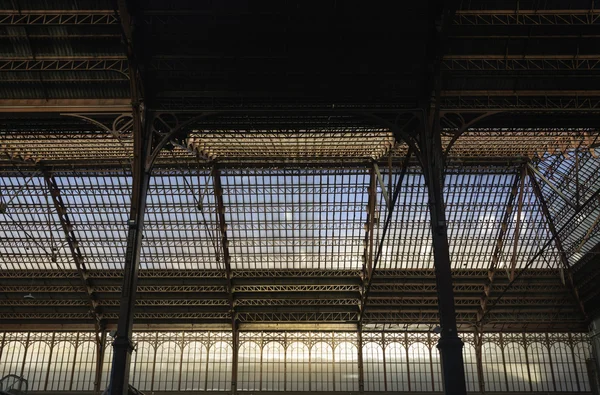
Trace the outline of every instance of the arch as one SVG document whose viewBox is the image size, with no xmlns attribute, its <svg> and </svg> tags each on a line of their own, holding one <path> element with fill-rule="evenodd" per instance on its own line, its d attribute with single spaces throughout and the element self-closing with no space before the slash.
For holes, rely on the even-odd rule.
<svg viewBox="0 0 600 395">
<path fill-rule="evenodd" d="M 206 386 L 207 350 L 206 346 L 202 342 L 192 341 L 185 345 L 182 351 L 181 382 L 181 391 L 194 390 L 194 391 L 205 390 Z"/>
<path fill-rule="evenodd" d="M 272 391 L 283 391 L 285 384 L 285 348 L 280 342 L 269 342 L 263 346 L 262 355 L 262 381 L 261 390 Z"/>
<path fill-rule="evenodd" d="M 530 391 L 529 382 L 530 382 L 526 359 L 526 350 L 521 344 L 514 342 L 509 342 L 504 345 L 505 364 L 506 366 L 506 373 L 508 377 L 508 391 Z"/>
<path fill-rule="evenodd" d="M 477 362 L 476 351 L 475 347 L 471 344 L 465 342 L 462 351 L 464 363 L 466 383 L 468 393 L 469 392 L 479 392 L 479 380 L 477 368 Z"/>
<path fill-rule="evenodd" d="M 365 391 L 378 391 L 383 392 L 385 389 L 385 379 L 383 362 L 384 362 L 383 348 L 378 344 L 374 342 L 368 342 L 363 344 L 363 358 L 364 380 Z"/>
<path fill-rule="evenodd" d="M 502 348 L 494 342 L 484 342 L 482 346 L 482 362 L 485 387 L 486 391 L 506 391 L 507 389 L 504 364 L 502 354 Z"/>
<path fill-rule="evenodd" d="M 93 390 L 94 384 L 97 348 L 95 343 L 91 341 L 84 341 L 78 344 L 75 355 L 75 366 L 71 390 L 89 391 Z"/>
<path fill-rule="evenodd" d="M 172 341 L 165 341 L 158 346 L 156 350 L 156 358 L 154 366 L 154 382 L 153 389 L 160 391 L 173 391 L 179 389 L 179 379 L 181 359 L 181 349 L 178 344 Z"/>
<path fill-rule="evenodd" d="M 356 346 L 349 342 L 341 342 L 336 347 L 334 351 L 335 369 L 334 379 L 336 391 L 356 391 L 359 389 L 358 380 L 358 351 Z"/>
<path fill-rule="evenodd" d="M 154 365 L 155 350 L 152 344 L 146 341 L 139 341 L 131 358 L 130 371 L 130 383 L 136 388 L 142 391 L 147 391 L 152 390 L 152 380 Z"/>
<path fill-rule="evenodd" d="M 72 342 L 66 341 L 60 341 L 54 344 L 52 352 L 52 356 L 50 360 L 49 377 L 47 388 L 49 390 L 68 391 L 71 387 L 75 356 L 75 348 Z"/>
<path fill-rule="evenodd" d="M 550 348 L 550 352 L 552 359 L 552 365 L 556 387 L 556 391 L 578 391 L 577 382 L 577 378 L 575 372 L 575 367 L 571 349 L 569 345 L 563 342 L 556 342 Z"/>
<path fill-rule="evenodd" d="M 26 349 L 23 343 L 18 341 L 10 341 L 5 343 L 0 360 L 1 364 L 0 368 L 2 373 L 2 377 L 9 374 L 15 374 L 20 375 L 23 368 L 23 360 L 25 356 Z"/>
<path fill-rule="evenodd" d="M 334 391 L 334 380 L 333 351 L 331 346 L 324 342 L 317 342 L 312 347 L 310 351 L 311 385 L 311 391 Z"/>
<path fill-rule="evenodd" d="M 239 348 L 238 373 L 238 390 L 250 390 L 254 391 L 260 389 L 260 371 L 261 349 L 257 343 L 250 341 L 248 341 L 241 344 Z"/>
<path fill-rule="evenodd" d="M 293 342 L 287 347 L 286 354 L 286 391 L 308 391 L 310 386 L 309 384 L 310 376 L 310 368 L 309 364 L 310 358 L 310 352 L 308 346 L 301 342 Z"/>
<path fill-rule="evenodd" d="M 393 342 L 387 345 L 385 349 L 387 391 L 409 391 L 408 380 L 408 363 L 406 349 L 401 343 Z"/>
<path fill-rule="evenodd" d="M 538 342 L 533 342 L 528 345 L 527 349 L 532 389 L 534 391 L 554 391 L 554 386 L 552 376 L 552 370 L 549 357 L 549 351 L 545 344 Z"/>
<path fill-rule="evenodd" d="M 231 388 L 231 369 L 233 352 L 230 344 L 224 341 L 215 342 L 208 350 L 207 375 L 207 382 L 206 391 L 229 391 Z"/>
<path fill-rule="evenodd" d="M 409 375 L 410 381 L 411 391 L 433 391 L 432 373 L 431 366 L 430 349 L 426 344 L 419 342 L 409 345 L 408 352 Z"/>
<path fill-rule="evenodd" d="M 23 375 L 28 381 L 28 391 L 43 391 L 45 388 L 46 375 L 49 368 L 50 356 L 50 348 L 49 344 L 43 341 L 30 342 L 25 358 L 25 362 L 23 371 Z"/>
<path fill-rule="evenodd" d="M 591 348 L 590 343 L 586 342 L 578 342 L 574 344 L 575 364 L 577 369 L 578 383 L 579 381 L 580 391 L 591 391 L 587 369 L 586 361 L 590 358 L 591 352 Z"/>
</svg>

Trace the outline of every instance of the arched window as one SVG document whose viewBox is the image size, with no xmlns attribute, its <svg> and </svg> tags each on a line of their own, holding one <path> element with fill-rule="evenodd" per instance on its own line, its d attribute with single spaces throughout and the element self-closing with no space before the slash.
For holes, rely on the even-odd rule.
<svg viewBox="0 0 600 395">
<path fill-rule="evenodd" d="M 182 354 L 181 379 L 181 391 L 192 391 L 205 390 L 206 384 L 207 354 L 207 350 L 204 344 L 196 341 L 193 341 L 186 344 L 183 349 Z"/>
<path fill-rule="evenodd" d="M 333 350 L 329 344 L 322 342 L 317 342 L 311 349 L 311 391 L 334 391 L 333 378 Z"/>
<path fill-rule="evenodd" d="M 556 387 L 556 391 L 577 391 L 577 378 L 575 372 L 574 363 L 571 350 L 568 344 L 561 342 L 559 342 L 552 345 L 550 349 L 550 353 L 552 358 L 552 364 Z"/>
<path fill-rule="evenodd" d="M 486 391 L 505 391 L 507 390 L 504 366 L 501 347 L 492 342 L 487 342 L 482 344 L 482 359 L 485 387 Z"/>
<path fill-rule="evenodd" d="M 383 361 L 383 349 L 379 344 L 372 342 L 368 342 L 363 345 L 363 358 L 365 391 L 378 391 L 383 392 L 385 389 L 385 381 Z"/>
<path fill-rule="evenodd" d="M 130 373 L 130 381 L 133 386 L 139 390 L 144 391 L 148 391 L 152 390 L 152 380 L 154 364 L 155 349 L 149 342 L 143 341 L 139 341 L 131 358 Z"/>
<path fill-rule="evenodd" d="M 356 346 L 348 342 L 342 342 L 336 346 L 334 354 L 335 364 L 335 373 L 334 378 L 336 391 L 358 391 L 358 354 Z"/>
<path fill-rule="evenodd" d="M 406 350 L 403 345 L 397 342 L 392 342 L 386 346 L 385 350 L 386 368 L 387 391 L 409 391 L 408 380 L 408 364 Z"/>
<path fill-rule="evenodd" d="M 75 368 L 73 374 L 72 385 L 71 390 L 84 391 L 92 391 L 94 386 L 96 359 L 96 353 L 97 349 L 95 343 L 91 341 L 84 341 L 78 344 L 75 355 Z"/>
<path fill-rule="evenodd" d="M 23 376 L 28 380 L 28 391 L 43 391 L 45 386 L 46 376 L 49 367 L 50 353 L 50 347 L 47 342 L 40 341 L 36 341 L 29 344 L 26 355 Z"/>
<path fill-rule="evenodd" d="M 232 349 L 231 344 L 221 341 L 213 344 L 209 349 L 208 354 L 207 384 L 206 391 L 229 391 L 231 388 L 231 379 Z"/>
<path fill-rule="evenodd" d="M 270 342 L 265 344 L 262 351 L 263 352 L 262 361 L 262 385 L 261 390 L 272 391 L 283 391 L 285 383 L 285 348 L 280 342 Z"/>
<path fill-rule="evenodd" d="M 542 343 L 538 342 L 534 342 L 528 345 L 527 350 L 529 365 L 532 389 L 534 392 L 549 391 L 554 391 L 554 387 L 552 378 L 552 374 L 549 356 L 549 349 Z"/>
<path fill-rule="evenodd" d="M 244 342 L 239 346 L 238 378 L 238 389 L 243 391 L 246 390 L 253 391 L 260 390 L 260 370 L 261 350 L 259 345 L 254 342 Z"/>
<path fill-rule="evenodd" d="M 293 342 L 287 347 L 286 368 L 286 391 L 309 391 L 310 370 L 309 361 L 310 361 L 309 350 L 305 344 L 300 342 Z"/>
<path fill-rule="evenodd" d="M 577 369 L 578 383 L 579 381 L 580 391 L 591 391 L 587 369 L 586 360 L 590 358 L 591 349 L 590 348 L 590 344 L 585 342 L 579 342 L 574 345 L 575 360 L 575 364 Z"/>
<path fill-rule="evenodd" d="M 179 389 L 179 379 L 181 359 L 181 348 L 174 342 L 170 341 L 166 341 L 159 345 L 156 351 L 156 356 L 154 378 L 154 384 L 153 389 L 160 391 L 174 391 Z"/>
<path fill-rule="evenodd" d="M 423 343 L 418 342 L 410 345 L 408 349 L 408 358 L 409 366 L 411 391 L 433 391 L 432 374 L 431 369 L 429 348 Z"/>
<path fill-rule="evenodd" d="M 464 343 L 463 350 L 462 349 L 464 363 L 466 383 L 468 393 L 469 392 L 479 392 L 479 381 L 477 369 L 477 365 L 476 350 L 474 346 L 468 343 Z"/>
<path fill-rule="evenodd" d="M 50 364 L 50 369 L 47 390 L 65 391 L 69 391 L 71 386 L 73 370 L 73 366 L 75 358 L 75 347 L 71 342 L 65 341 L 61 341 L 54 344 Z"/>
<path fill-rule="evenodd" d="M 527 367 L 525 348 L 520 344 L 513 342 L 505 343 L 504 350 L 506 369 L 506 373 L 508 377 L 508 391 L 530 391 L 529 384 L 530 382 Z"/>
<path fill-rule="evenodd" d="M 25 347 L 23 343 L 18 341 L 10 341 L 4 344 L 2 351 L 2 355 L 0 361 L 1 362 L 0 369 L 2 373 L 2 377 L 9 374 L 13 374 L 20 375 L 22 371 L 23 367 L 23 359 L 25 355 Z"/>
</svg>

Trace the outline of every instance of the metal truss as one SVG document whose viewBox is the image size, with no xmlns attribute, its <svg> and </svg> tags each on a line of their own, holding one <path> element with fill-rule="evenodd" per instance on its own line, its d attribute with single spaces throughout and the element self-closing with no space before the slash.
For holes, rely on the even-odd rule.
<svg viewBox="0 0 600 395">
<path fill-rule="evenodd" d="M 570 96 L 548 96 L 541 92 L 538 96 L 534 97 L 530 96 L 519 96 L 517 92 L 512 96 L 493 96 L 483 91 L 478 95 L 474 95 L 467 93 L 464 94 L 457 92 L 443 96 L 441 105 L 444 110 L 490 110 L 515 111 L 552 111 L 575 110 L 600 111 L 600 97 Z"/>
<path fill-rule="evenodd" d="M 235 301 L 235 306 L 347 306 L 352 305 L 357 306 L 360 302 L 360 298 L 333 299 L 294 299 L 290 298 L 282 299 L 275 299 L 271 298 L 265 299 L 252 299 L 240 298 Z"/>
<path fill-rule="evenodd" d="M 464 58 L 450 57 L 446 57 L 442 62 L 442 68 L 446 70 L 459 71 L 547 71 L 600 70 L 600 56 L 563 59 L 551 56 L 545 57 L 536 56 L 516 58 L 506 57 L 501 58 L 469 56 Z"/>
<path fill-rule="evenodd" d="M 537 9 L 535 10 L 457 10 L 453 20 L 453 25 L 481 25 L 485 26 L 490 25 L 596 25 L 600 23 L 600 11 L 591 9 L 579 9 L 549 10 Z"/>
<path fill-rule="evenodd" d="M 116 71 L 128 78 L 128 63 L 126 59 L 7 59 L 5 58 L 0 61 L 0 71 Z"/>
<path fill-rule="evenodd" d="M 110 25 L 119 24 L 119 20 L 114 10 L 0 10 L 0 25 Z"/>
<path fill-rule="evenodd" d="M 294 284 L 283 285 L 269 284 L 263 284 L 259 285 L 234 285 L 233 292 L 305 292 L 350 291 L 354 291 L 359 292 L 361 288 L 357 283 L 356 285 L 350 284 L 347 285 L 343 284 L 302 284 L 298 285 Z"/>
<path fill-rule="evenodd" d="M 354 312 L 275 312 L 238 312 L 238 320 L 241 322 L 295 322 L 318 321 L 333 321 L 335 322 L 358 321 L 358 313 Z"/>
</svg>

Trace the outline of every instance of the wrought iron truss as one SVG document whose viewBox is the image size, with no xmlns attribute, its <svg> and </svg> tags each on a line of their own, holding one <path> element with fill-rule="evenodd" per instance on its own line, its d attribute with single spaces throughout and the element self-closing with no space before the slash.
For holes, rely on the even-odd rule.
<svg viewBox="0 0 600 395">
<path fill-rule="evenodd" d="M 135 124 L 142 122 L 151 151 L 144 170 L 151 168 L 137 291 L 135 322 L 190 325 L 231 323 L 232 316 L 244 324 L 297 323 L 432 324 L 438 321 L 426 182 L 414 159 L 406 160 L 410 145 L 399 141 L 396 126 L 415 117 L 415 98 L 393 98 L 365 104 L 341 97 L 282 97 L 278 83 L 233 95 L 223 85 L 216 86 L 214 97 L 206 93 L 207 81 L 236 80 L 228 62 L 210 54 L 168 52 L 149 41 L 142 44 L 150 51 L 142 57 L 133 42 L 131 26 L 113 10 L 71 10 L 0 10 L 1 36 L 17 43 L 0 62 L 0 77 L 6 84 L 7 97 L 0 100 L 3 125 L 0 130 L 0 286 L 7 297 L 0 302 L 0 317 L 17 326 L 40 318 L 51 325 L 90 322 L 90 309 L 113 325 L 117 317 L 128 231 L 137 224 L 130 216 L 132 190 Z M 479 325 L 487 330 L 549 330 L 584 329 L 586 321 L 579 305 L 598 296 L 587 281 L 577 282 L 564 274 L 599 244 L 600 204 L 592 198 L 600 190 L 597 115 L 600 110 L 600 86 L 579 84 L 579 78 L 560 85 L 564 75 L 594 76 L 600 66 L 600 55 L 582 43 L 596 33 L 580 36 L 582 53 L 556 51 L 573 38 L 573 29 L 598 27 L 600 14 L 594 10 L 497 10 L 481 8 L 457 10 L 440 63 L 445 86 L 440 92 L 442 141 L 447 166 L 444 187 L 459 326 Z M 203 15 L 149 8 L 136 22 L 141 30 L 152 26 L 168 39 L 182 34 L 178 29 Z M 385 238 L 382 229 L 389 200 L 404 164 L 407 169 Z M 58 44 L 36 50 L 46 39 L 72 40 L 67 51 Z M 536 45 L 504 44 L 508 38 L 540 41 Z M 373 269 L 374 245 L 384 242 L 377 268 Z M 51 171 L 52 197 L 39 169 Z M 251 72 L 253 57 L 266 64 L 265 58 L 251 56 L 240 58 Z M 545 29 L 524 38 L 520 27 Z M 557 240 L 535 259 L 541 245 L 552 238 Z M 525 166 L 536 170 L 526 180 L 521 173 Z M 143 97 L 142 85 L 152 86 L 152 96 Z M 474 48 L 473 53 L 462 53 L 456 48 Z M 89 49 L 92 38 L 99 49 Z M 519 84 L 528 75 L 532 83 Z"/>
</svg>

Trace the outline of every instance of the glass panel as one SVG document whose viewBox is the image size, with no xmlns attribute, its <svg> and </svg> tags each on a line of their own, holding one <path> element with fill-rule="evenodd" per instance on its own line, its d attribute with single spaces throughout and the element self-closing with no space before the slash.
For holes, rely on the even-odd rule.
<svg viewBox="0 0 600 395">
<path fill-rule="evenodd" d="M 463 357 L 465 368 L 465 375 L 466 379 L 467 391 L 472 392 L 479 392 L 479 381 L 477 369 L 477 365 L 476 350 L 474 346 L 468 343 L 464 343 L 463 350 Z"/>
<path fill-rule="evenodd" d="M 206 390 L 209 391 L 229 391 L 231 388 L 231 373 L 232 351 L 230 344 L 223 342 L 217 342 L 209 348 L 208 355 L 207 385 Z"/>
<path fill-rule="evenodd" d="M 534 342 L 528 345 L 527 350 L 530 371 L 532 390 L 535 391 L 554 391 L 554 387 L 548 349 L 543 343 L 538 342 Z"/>
<path fill-rule="evenodd" d="M 308 347 L 304 343 L 298 342 L 293 342 L 288 347 L 286 351 L 286 390 L 291 391 L 309 391 L 310 367 L 309 363 L 310 359 L 310 355 Z"/>
<path fill-rule="evenodd" d="M 483 373 L 484 371 L 485 387 L 486 391 L 506 391 L 507 387 L 501 347 L 494 343 L 489 342 L 482 344 Z"/>
<path fill-rule="evenodd" d="M 334 358 L 335 360 L 335 387 L 336 391 L 357 391 L 359 387 L 358 378 L 358 355 L 356 346 L 348 342 L 343 342 L 337 345 Z"/>
<path fill-rule="evenodd" d="M 152 390 L 152 378 L 153 374 L 155 350 L 151 343 L 144 341 L 139 341 L 132 356 L 132 362 L 130 374 L 130 381 L 133 386 L 139 390 L 144 391 Z"/>
<path fill-rule="evenodd" d="M 408 351 L 408 357 L 410 378 L 411 391 L 433 391 L 433 387 L 432 378 L 429 349 L 424 343 L 414 343 L 409 346 Z"/>
<path fill-rule="evenodd" d="M 85 341 L 78 344 L 75 356 L 75 366 L 72 385 L 72 390 L 85 391 L 89 391 L 93 390 L 94 384 L 96 360 L 96 344 L 89 341 Z"/>
<path fill-rule="evenodd" d="M 28 391 L 44 391 L 46 376 L 49 368 L 50 352 L 50 347 L 48 343 L 41 341 L 31 342 L 27 350 L 23 375 L 28 380 Z"/>
<path fill-rule="evenodd" d="M 206 386 L 207 353 L 206 346 L 202 343 L 197 341 L 192 341 L 184 346 L 183 351 L 181 374 L 181 391 L 194 390 L 205 390 Z"/>
<path fill-rule="evenodd" d="M 179 389 L 179 380 L 181 357 L 182 356 L 180 347 L 174 342 L 167 341 L 158 346 L 156 353 L 156 357 L 154 377 L 154 384 L 153 389 L 160 391 L 168 390 L 171 391 Z"/>
<path fill-rule="evenodd" d="M 556 387 L 556 391 L 577 391 L 577 376 L 575 373 L 575 367 L 571 351 L 571 349 L 568 344 L 560 342 L 552 345 L 550 349 L 552 360 L 552 364 Z"/>
<path fill-rule="evenodd" d="M 364 383 L 365 385 L 365 391 L 385 391 L 385 380 L 383 360 L 383 349 L 379 344 L 371 342 L 363 344 Z"/>
<path fill-rule="evenodd" d="M 261 368 L 260 364 L 261 360 L 261 350 L 259 345 L 254 342 L 245 342 L 240 345 L 239 351 L 238 376 L 238 388 L 243 391 L 246 390 L 260 390 L 260 378 Z"/>
<path fill-rule="evenodd" d="M 75 348 L 73 343 L 66 341 L 61 341 L 54 344 L 50 365 L 49 381 L 47 388 L 49 390 L 56 390 L 65 391 L 70 390 L 71 386 L 74 365 L 75 353 Z"/>
<path fill-rule="evenodd" d="M 504 350 L 506 362 L 506 372 L 508 379 L 508 391 L 529 391 L 529 377 L 525 353 L 525 349 L 522 345 L 512 342 L 510 342 L 505 344 Z"/>
<path fill-rule="evenodd" d="M 271 391 L 283 391 L 285 384 L 285 348 L 280 342 L 270 342 L 263 346 L 262 368 L 263 366 L 262 375 L 262 390 Z"/>
<path fill-rule="evenodd" d="M 322 342 L 317 342 L 311 349 L 310 358 L 311 356 L 311 391 L 334 391 L 333 380 L 333 371 L 334 367 L 333 360 L 333 350 L 329 344 Z"/>
<path fill-rule="evenodd" d="M 408 391 L 408 363 L 406 350 L 402 344 L 396 342 L 392 342 L 386 346 L 385 352 L 386 364 L 386 369 L 387 391 Z"/>
</svg>

